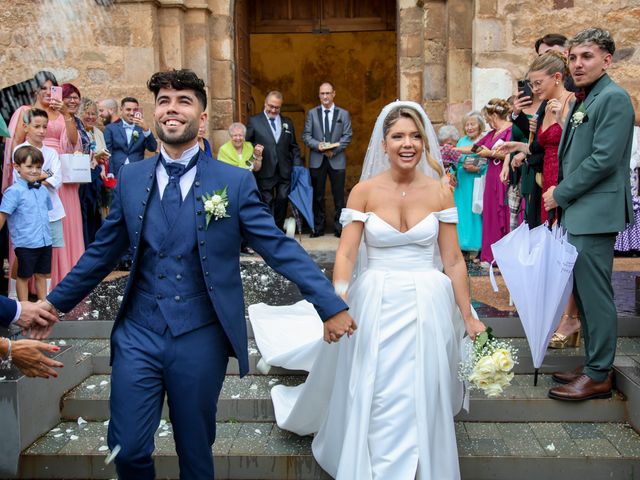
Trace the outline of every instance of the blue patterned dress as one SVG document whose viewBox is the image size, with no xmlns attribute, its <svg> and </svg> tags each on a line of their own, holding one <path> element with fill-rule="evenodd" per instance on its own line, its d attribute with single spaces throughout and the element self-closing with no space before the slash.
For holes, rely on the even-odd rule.
<svg viewBox="0 0 640 480">
<path fill-rule="evenodd" d="M 476 251 L 480 250 L 482 242 L 482 218 L 481 214 L 476 214 L 472 212 L 472 200 L 474 179 L 479 177 L 486 173 L 486 165 L 477 173 L 468 172 L 463 167 L 465 158 L 472 157 L 476 157 L 476 155 L 462 155 L 458 163 L 456 171 L 458 183 L 454 191 L 454 197 L 456 206 L 458 210 L 458 222 L 457 226 L 460 248 L 464 251 Z M 474 142 L 467 136 L 465 136 L 458 141 L 457 146 L 460 147 L 471 146 Z"/>
</svg>

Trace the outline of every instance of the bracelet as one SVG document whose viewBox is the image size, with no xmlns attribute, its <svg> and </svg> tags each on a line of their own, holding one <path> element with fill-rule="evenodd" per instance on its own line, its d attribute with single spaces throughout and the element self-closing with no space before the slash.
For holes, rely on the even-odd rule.
<svg viewBox="0 0 640 480">
<path fill-rule="evenodd" d="M 334 290 L 337 295 L 344 295 L 347 291 L 349 286 L 349 282 L 341 280 L 335 282 L 334 286 Z"/>
<path fill-rule="evenodd" d="M 0 369 L 7 369 L 11 368 L 12 364 L 12 343 L 10 339 L 6 338 L 5 339 L 8 343 L 8 347 L 7 354 L 5 358 L 5 359 L 0 360 Z"/>
</svg>

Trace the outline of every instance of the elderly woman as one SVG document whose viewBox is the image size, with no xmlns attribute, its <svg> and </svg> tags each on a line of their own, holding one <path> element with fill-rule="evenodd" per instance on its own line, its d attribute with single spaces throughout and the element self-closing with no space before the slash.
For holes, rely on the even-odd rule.
<svg viewBox="0 0 640 480">
<path fill-rule="evenodd" d="M 108 159 L 108 155 L 103 133 L 95 126 L 98 116 L 98 106 L 92 99 L 85 98 L 81 100 L 78 112 L 78 116 L 82 124 L 83 137 L 88 141 L 88 150 L 91 156 L 92 179 L 91 183 L 81 185 L 79 190 L 80 204 L 83 223 L 83 234 L 85 245 L 89 245 L 95 238 L 95 234 L 102 224 L 101 203 L 102 177 L 104 170 L 104 161 Z"/>
<path fill-rule="evenodd" d="M 460 156 L 456 171 L 457 179 L 457 186 L 454 192 L 454 197 L 458 213 L 458 223 L 457 227 L 460 247 L 463 252 L 467 252 L 475 259 L 482 243 L 482 216 L 473 212 L 472 207 L 474 180 L 486 173 L 486 160 L 474 154 L 465 154 Z M 458 140 L 456 147 L 468 147 L 478 141 L 485 128 L 485 123 L 482 114 L 476 111 L 472 111 L 465 115 L 462 120 L 465 136 Z"/>
<path fill-rule="evenodd" d="M 260 170 L 262 161 L 263 146 L 258 144 L 254 148 L 251 143 L 245 141 L 246 132 L 246 128 L 242 123 L 236 122 L 231 124 L 228 130 L 231 139 L 222 146 L 218 153 L 218 160 L 242 168 L 252 169 L 255 173 Z"/>
</svg>

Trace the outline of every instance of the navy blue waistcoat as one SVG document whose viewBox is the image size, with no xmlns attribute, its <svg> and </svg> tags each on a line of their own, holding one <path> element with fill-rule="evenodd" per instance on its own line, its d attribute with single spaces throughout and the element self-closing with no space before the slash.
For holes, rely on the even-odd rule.
<svg viewBox="0 0 640 480">
<path fill-rule="evenodd" d="M 195 208 L 193 188 L 189 192 L 182 204 L 180 212 L 172 226 L 168 225 L 156 183 L 150 196 L 141 237 L 137 273 L 127 307 L 126 317 L 157 333 L 163 334 L 167 327 L 174 337 L 191 331 L 218 320 L 207 293 L 198 252 L 195 218 L 193 214 Z"/>
</svg>

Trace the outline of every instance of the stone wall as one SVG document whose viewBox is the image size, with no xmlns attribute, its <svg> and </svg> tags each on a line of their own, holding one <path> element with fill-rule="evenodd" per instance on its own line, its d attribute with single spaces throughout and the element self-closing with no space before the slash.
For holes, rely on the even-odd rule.
<svg viewBox="0 0 640 480">
<path fill-rule="evenodd" d="M 628 91 L 636 101 L 640 100 L 640 50 L 640 6 L 636 0 L 617 0 L 599 1 L 577 0 L 476 0 L 473 27 L 473 78 L 473 105 L 478 108 L 491 96 L 508 97 L 515 89 L 515 81 L 524 76 L 531 61 L 535 55 L 534 44 L 536 39 L 547 33 L 561 33 L 568 37 L 587 27 L 596 26 L 608 29 L 616 42 L 617 50 L 609 74 Z"/>
<path fill-rule="evenodd" d="M 0 88 L 31 78 L 37 70 L 50 69 L 62 80 L 76 83 L 83 95 L 96 99 L 132 95 L 139 98 L 146 112 L 152 112 L 152 98 L 144 86 L 149 75 L 158 69 L 189 67 L 206 79 L 209 90 L 209 136 L 215 146 L 227 141 L 226 128 L 233 119 L 235 93 L 233 0 L 116 0 L 112 7 L 101 7 L 93 0 L 14 0 L 4 2 L 0 26 Z M 636 101 L 640 100 L 640 51 L 640 4 L 635 0 L 427 0 L 398 0 L 397 29 L 397 93 L 400 98 L 418 101 L 424 105 L 435 123 L 457 122 L 471 106 L 480 107 L 491 96 L 508 97 L 514 90 L 516 80 L 523 76 L 532 57 L 534 39 L 550 31 L 562 32 L 569 36 L 596 21 L 614 34 L 618 49 L 610 74 L 630 92 Z"/>
</svg>

